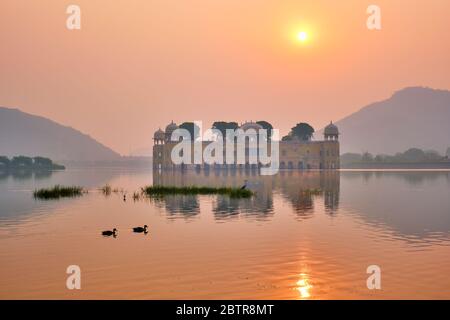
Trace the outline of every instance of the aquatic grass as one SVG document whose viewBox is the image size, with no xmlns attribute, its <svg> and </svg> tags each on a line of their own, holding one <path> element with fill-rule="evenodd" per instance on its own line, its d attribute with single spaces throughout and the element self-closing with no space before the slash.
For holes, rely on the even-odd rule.
<svg viewBox="0 0 450 320">
<path fill-rule="evenodd" d="M 35 190 L 33 193 L 34 198 L 46 200 L 54 199 L 58 199 L 66 197 L 75 197 L 82 196 L 84 193 L 88 193 L 82 187 L 76 186 L 64 186 L 56 185 L 51 188 L 46 188 Z"/>
<path fill-rule="evenodd" d="M 250 198 L 253 194 L 252 190 L 238 188 L 224 187 L 188 186 L 184 187 L 168 186 L 147 186 L 142 189 L 143 193 L 149 196 L 179 195 L 227 195 L 232 198 Z"/>
<path fill-rule="evenodd" d="M 117 188 L 113 188 L 108 184 L 105 185 L 98 189 L 100 190 L 98 191 L 102 192 L 105 196 L 108 196 L 112 194 L 112 193 L 117 194 L 122 193 L 120 194 L 124 194 L 126 192 L 122 189 Z"/>
<path fill-rule="evenodd" d="M 142 193 L 134 192 L 132 197 L 134 201 L 139 201 L 141 198 Z"/>
<path fill-rule="evenodd" d="M 112 187 L 109 185 L 108 184 L 104 185 L 104 186 L 100 188 L 100 190 L 105 196 L 109 196 L 110 195 L 112 191 Z"/>
</svg>

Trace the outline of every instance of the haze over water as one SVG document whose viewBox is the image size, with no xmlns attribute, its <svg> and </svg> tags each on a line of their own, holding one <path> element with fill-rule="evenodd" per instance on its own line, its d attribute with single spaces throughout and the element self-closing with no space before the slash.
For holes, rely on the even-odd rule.
<svg viewBox="0 0 450 320">
<path fill-rule="evenodd" d="M 174 173 L 153 173 L 149 170 L 89 169 L 70 169 L 64 172 L 42 175 L 0 175 L 0 298 L 57 298 L 220 299 L 313 299 L 450 298 L 450 197 L 450 171 L 392 171 L 282 172 L 275 176 L 260 176 L 250 171 L 222 171 Z M 160 199 L 132 201 L 131 193 L 148 184 L 183 185 L 216 185 L 241 186 L 246 178 L 256 195 L 250 199 L 232 199 L 222 196 L 170 196 Z M 56 184 L 79 185 L 89 188 L 90 193 L 80 198 L 55 201 L 33 200 L 32 192 L 35 188 L 52 186 Z M 380 265 L 382 274 L 382 290 L 368 290 L 366 286 L 366 268 L 372 264 Z M 66 290 L 66 267 L 73 264 L 81 267 L 81 290 Z M 96 189 L 106 184 L 127 190 L 127 201 L 118 193 L 107 197 Z M 102 238 L 100 231 L 115 228 L 119 230 L 117 238 Z M 132 233 L 131 227 L 149 224 L 148 235 Z"/>
</svg>

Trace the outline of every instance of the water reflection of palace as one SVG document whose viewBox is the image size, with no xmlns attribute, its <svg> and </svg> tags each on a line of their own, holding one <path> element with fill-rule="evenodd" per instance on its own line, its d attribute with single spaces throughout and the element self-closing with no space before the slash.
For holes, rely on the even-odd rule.
<svg viewBox="0 0 450 320">
<path fill-rule="evenodd" d="M 331 214 L 338 210 L 339 202 L 340 176 L 339 171 L 290 171 L 282 172 L 272 176 L 263 176 L 252 170 L 211 170 L 207 171 L 153 171 L 153 185 L 178 186 L 208 186 L 217 187 L 221 186 L 240 187 L 247 181 L 247 185 L 256 195 L 248 199 L 238 199 L 225 196 L 214 196 L 212 210 L 216 219 L 229 219 L 241 215 L 265 220 L 274 214 L 274 194 L 280 194 L 293 208 L 296 214 L 301 218 L 312 216 L 317 201 L 322 201 L 326 212 Z M 199 196 L 167 196 L 159 200 L 159 204 L 164 206 L 169 214 L 181 214 L 186 217 L 192 217 L 200 212 Z"/>
<path fill-rule="evenodd" d="M 311 216 L 314 211 L 315 199 L 323 199 L 323 204 L 326 212 L 332 214 L 337 211 L 339 204 L 340 180 L 340 173 L 324 171 L 319 172 L 314 172 L 297 173 L 293 172 L 281 172 L 279 180 L 279 188 L 282 196 L 292 204 L 294 210 L 298 215 L 300 217 L 306 218 Z"/>
</svg>

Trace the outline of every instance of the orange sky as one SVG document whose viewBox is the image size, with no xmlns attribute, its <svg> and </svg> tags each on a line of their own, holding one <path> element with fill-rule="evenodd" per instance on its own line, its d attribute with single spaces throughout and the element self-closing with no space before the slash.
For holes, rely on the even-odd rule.
<svg viewBox="0 0 450 320">
<path fill-rule="evenodd" d="M 450 0 L 316 0 L 312 1 L 292 0 L 113 0 L 58 0 L 2 0 L 0 6 L 0 106 L 16 107 L 26 112 L 41 115 L 83 131 L 123 154 L 139 149 L 151 147 L 153 131 L 171 121 L 202 120 L 208 125 L 215 120 L 269 120 L 285 134 L 296 122 L 307 121 L 318 129 L 331 120 L 337 120 L 369 103 L 389 97 L 392 92 L 407 86 L 420 85 L 450 90 L 450 19 Z M 366 7 L 371 4 L 380 5 L 382 12 L 382 31 L 369 31 L 366 27 Z M 82 30 L 66 30 L 66 6 L 78 3 L 82 12 Z M 293 34 L 304 28 L 309 31 L 309 42 L 304 44 L 295 43 Z"/>
</svg>

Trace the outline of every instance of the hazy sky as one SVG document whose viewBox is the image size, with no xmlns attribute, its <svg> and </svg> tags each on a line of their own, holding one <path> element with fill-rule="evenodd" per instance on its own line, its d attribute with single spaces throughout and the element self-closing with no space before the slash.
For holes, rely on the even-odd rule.
<svg viewBox="0 0 450 320">
<path fill-rule="evenodd" d="M 420 85 L 450 90 L 450 0 L 316 0 L 312 1 L 292 0 L 79 0 L 0 0 L 0 106 L 15 107 L 27 112 L 44 116 L 82 131 L 123 154 L 139 149 L 152 147 L 152 133 L 172 120 L 176 122 L 200 120 L 209 125 L 215 120 L 268 120 L 284 134 L 297 122 L 306 121 L 319 129 L 331 120 L 337 120 L 369 103 L 389 97 L 393 92 L 406 86 Z M 371 3 L 381 6 L 382 31 L 369 31 L 366 26 L 366 9 Z M 67 30 L 66 25 L 66 9 L 71 3 L 81 6 L 81 30 Z M 308 33 L 308 41 L 300 44 L 295 35 L 303 29 Z"/>
</svg>

